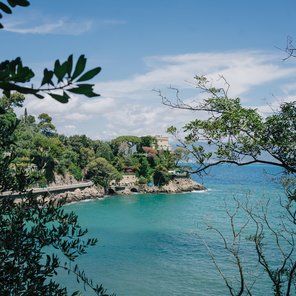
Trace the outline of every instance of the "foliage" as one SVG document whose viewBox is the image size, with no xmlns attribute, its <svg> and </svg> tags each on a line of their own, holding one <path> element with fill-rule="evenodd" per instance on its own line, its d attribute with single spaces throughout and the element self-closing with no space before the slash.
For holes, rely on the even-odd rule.
<svg viewBox="0 0 296 296">
<path fill-rule="evenodd" d="M 120 180 L 121 178 L 121 174 L 117 171 L 115 167 L 110 164 L 106 159 L 99 157 L 90 162 L 87 166 L 87 175 L 86 173 L 87 178 L 91 179 L 95 184 L 100 185 L 104 188 L 106 194 L 107 193 L 110 185 L 111 180 Z"/>
<path fill-rule="evenodd" d="M 1 198 L 0 203 L 1 214 L 0 219 L 1 238 L 0 243 L 0 277 L 1 281 L 0 290 L 0 295 L 67 295 L 67 289 L 53 279 L 59 269 L 63 269 L 75 275 L 78 279 L 81 277 L 76 271 L 75 267 L 70 264 L 80 255 L 85 253 L 88 246 L 96 245 L 97 239 L 81 239 L 88 232 L 77 223 L 77 216 L 72 212 L 66 213 L 62 206 L 64 201 L 57 202 L 48 198 L 38 199 L 29 194 L 17 203 L 11 198 Z M 97 291 L 97 295 L 104 295 L 104 289 L 101 287 L 92 287 Z M 62 260 L 60 254 L 62 254 L 66 260 Z M 48 249 L 49 245 L 54 248 Z"/>
<path fill-rule="evenodd" d="M 155 171 L 153 177 L 153 181 L 156 186 L 162 186 L 167 184 L 171 179 L 171 175 L 170 175 L 165 167 L 161 165 L 158 165 L 155 169 Z"/>
<path fill-rule="evenodd" d="M 18 121 L 16 116 L 12 111 L 8 111 L 0 114 L 0 168 L 1 172 L 0 177 L 0 192 L 5 191 L 11 188 L 14 188 L 14 183 L 10 169 L 9 165 L 13 157 L 12 155 L 13 151 L 12 145 L 14 141 L 15 137 L 13 132 L 16 128 Z"/>
<path fill-rule="evenodd" d="M 142 136 L 140 139 L 140 143 L 137 144 L 137 152 L 141 153 L 145 152 L 143 150 L 143 147 L 151 147 L 156 146 L 156 142 L 157 142 L 155 137 L 151 136 Z"/>
<path fill-rule="evenodd" d="M 149 180 L 150 179 L 153 172 L 153 170 L 150 165 L 147 159 L 147 157 L 139 157 L 138 162 L 139 160 L 139 167 L 137 171 L 137 173 L 139 176 Z"/>
<path fill-rule="evenodd" d="M 145 178 L 141 176 L 138 181 L 138 184 L 143 185 L 147 184 L 148 182 L 149 181 Z"/>
<path fill-rule="evenodd" d="M 94 140 L 96 141 L 93 141 L 92 145 L 94 152 L 95 153 L 97 157 L 102 157 L 109 161 L 110 161 L 114 158 L 112 150 L 109 144 L 109 143 L 104 142 L 99 140 Z"/>
<path fill-rule="evenodd" d="M 38 116 L 39 122 L 37 126 L 42 134 L 43 134 L 48 137 L 51 137 L 55 135 L 56 131 L 56 129 L 52 122 L 52 118 L 47 114 L 45 113 L 43 113 Z"/>
<path fill-rule="evenodd" d="M 180 100 L 176 105 L 163 96 L 163 100 L 165 104 L 177 108 L 187 108 L 191 110 L 208 112 L 208 118 L 204 120 L 200 119 L 196 119 L 186 124 L 183 129 L 186 134 L 185 141 L 178 137 L 178 132 L 176 128 L 172 127 L 167 131 L 178 138 L 181 147 L 187 150 L 187 154 L 193 156 L 196 160 L 197 167 L 193 172 L 202 172 L 212 166 L 223 163 L 235 164 L 240 166 L 258 163 L 269 164 L 282 167 L 288 172 L 295 173 L 296 171 L 295 149 L 296 137 L 296 101 L 288 103 L 281 104 L 279 111 L 265 118 L 255 109 L 243 107 L 240 102 L 239 98 L 232 99 L 227 97 L 227 90 L 213 88 L 205 77 L 199 77 L 195 77 L 197 87 L 208 93 L 210 97 L 197 106 L 186 107 Z"/>
</svg>

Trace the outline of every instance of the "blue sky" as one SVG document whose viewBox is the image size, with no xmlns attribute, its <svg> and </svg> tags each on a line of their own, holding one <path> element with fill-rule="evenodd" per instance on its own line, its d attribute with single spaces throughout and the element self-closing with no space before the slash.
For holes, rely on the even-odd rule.
<svg viewBox="0 0 296 296">
<path fill-rule="evenodd" d="M 162 105 L 159 98 L 153 89 L 160 89 L 167 93 L 168 86 L 178 87 L 184 100 L 188 102 L 200 100 L 200 93 L 191 85 L 194 75 L 208 75 L 216 84 L 219 75 L 223 75 L 231 86 L 229 95 L 240 97 L 245 105 L 256 107 L 263 113 L 275 108 L 283 101 L 294 100 L 296 92 L 296 60 L 290 59 L 284 62 L 285 53 L 278 48 L 285 48 L 287 36 L 296 37 L 295 20 L 296 2 L 288 0 L 281 1 L 273 0 L 250 1 L 216 0 L 201 1 L 197 0 L 103 0 L 50 0 L 31 0 L 30 8 L 16 8 L 13 15 L 4 17 L 2 21 L 5 26 L 5 31 L 1 30 L 1 59 L 11 59 L 21 55 L 24 63 L 31 66 L 36 73 L 36 85 L 44 67 L 51 67 L 57 58 L 64 59 L 72 52 L 76 58 L 81 54 L 87 55 L 89 68 L 101 65 L 102 71 L 94 80 L 96 90 L 102 97 L 91 99 L 74 96 L 67 105 L 58 104 L 51 99 L 40 100 L 28 97 L 26 104 L 29 113 L 37 115 L 43 112 L 50 114 L 61 133 L 70 134 L 86 134 L 92 138 L 107 139 L 124 134 L 142 135 L 153 134 L 165 134 L 166 128 L 173 124 L 180 126 L 197 115 L 186 111 L 172 110 Z"/>
</svg>

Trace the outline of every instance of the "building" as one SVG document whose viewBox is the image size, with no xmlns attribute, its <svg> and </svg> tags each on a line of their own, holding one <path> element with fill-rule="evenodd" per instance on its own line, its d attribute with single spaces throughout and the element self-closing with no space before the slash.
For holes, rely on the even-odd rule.
<svg viewBox="0 0 296 296">
<path fill-rule="evenodd" d="M 135 173 L 132 167 L 126 167 L 124 171 L 124 174 L 122 175 L 122 179 L 119 181 L 112 180 L 110 183 L 111 186 L 120 186 L 122 187 L 131 186 L 135 185 L 138 181 L 138 178 Z"/>
<path fill-rule="evenodd" d="M 156 149 L 159 150 L 163 150 L 172 151 L 172 149 L 169 143 L 169 138 L 165 136 L 156 135 L 155 137 L 156 141 Z"/>
</svg>

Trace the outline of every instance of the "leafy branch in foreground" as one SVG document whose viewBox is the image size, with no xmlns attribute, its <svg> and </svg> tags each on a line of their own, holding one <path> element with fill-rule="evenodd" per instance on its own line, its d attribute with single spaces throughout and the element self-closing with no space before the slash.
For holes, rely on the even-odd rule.
<svg viewBox="0 0 296 296">
<path fill-rule="evenodd" d="M 203 76 L 195 76 L 196 88 L 207 94 L 210 97 L 195 105 L 190 105 L 184 102 L 179 96 L 178 90 L 173 89 L 176 93 L 176 102 L 171 100 L 158 91 L 164 105 L 174 108 L 184 109 L 196 112 L 201 111 L 207 112 L 208 118 L 204 120 L 198 118 L 185 124 L 182 131 L 186 135 L 184 139 L 178 135 L 181 135 L 175 127 L 170 127 L 167 132 L 171 134 L 178 140 L 180 146 L 187 150 L 187 154 L 196 159 L 196 166 L 190 173 L 199 173 L 204 172 L 209 168 L 223 163 L 234 164 L 241 166 L 257 163 L 268 164 L 281 167 L 288 172 L 292 173 L 296 173 L 296 158 L 295 154 L 296 134 L 296 101 L 281 104 L 279 111 L 271 115 L 264 118 L 256 109 L 248 108 L 242 106 L 239 98 L 232 99 L 228 97 L 228 83 L 226 89 L 213 87 L 209 80 Z"/>
<path fill-rule="evenodd" d="M 41 198 L 34 197 L 29 191 L 26 195 L 19 200 L 15 200 L 10 197 L 2 197 L 0 200 L 0 229 L 1 233 L 0 246 L 0 295 L 67 295 L 67 289 L 55 281 L 53 277 L 57 274 L 57 270 L 62 266 L 69 266 L 79 255 L 84 254 L 89 246 L 93 246 L 97 243 L 97 239 L 83 239 L 82 237 L 86 235 L 87 230 L 82 228 L 78 223 L 78 216 L 72 212 L 66 212 L 62 207 L 66 200 L 61 200 L 57 201 L 49 196 Z M 107 295 L 101 286 L 95 286 L 92 281 L 87 278 L 84 272 L 79 271 L 78 267 L 67 269 L 98 295 Z M 66 262 L 62 265 L 60 253 L 65 258 Z"/>
<path fill-rule="evenodd" d="M 11 92 L 17 92 L 23 94 L 30 94 L 35 96 L 40 99 L 44 99 L 44 94 L 47 94 L 56 100 L 62 103 L 67 103 L 70 98 L 69 92 L 74 94 L 83 95 L 87 97 L 91 97 L 100 96 L 93 91 L 94 84 L 85 83 L 85 82 L 92 79 L 101 71 L 101 67 L 94 68 L 85 72 L 86 62 L 87 60 L 84 55 L 80 55 L 76 63 L 73 64 L 73 55 L 71 55 L 63 62 L 56 60 L 52 70 L 44 69 L 42 81 L 40 87 L 28 86 L 27 85 L 35 75 L 32 69 L 27 66 L 24 66 L 20 57 L 18 57 L 13 60 L 5 60 L 0 63 L 0 88 L 6 97 L 10 97 Z M 0 0 L 0 11 L 10 15 L 13 7 L 20 6 L 26 7 L 30 5 L 30 2 L 26 0 L 7 0 L 7 5 Z M 0 22 L 0 30 L 4 27 Z M 0 12 L 0 18 L 3 16 Z"/>
<path fill-rule="evenodd" d="M 40 99 L 44 99 L 44 93 L 49 95 L 56 100 L 62 103 L 66 103 L 70 100 L 69 92 L 80 95 L 84 95 L 88 97 L 100 96 L 93 91 L 94 84 L 84 83 L 93 78 L 102 70 L 99 66 L 86 72 L 84 72 L 86 65 L 86 59 L 84 55 L 80 55 L 74 67 L 73 62 L 73 55 L 70 55 L 66 61 L 62 62 L 56 59 L 53 70 L 44 69 L 41 85 L 39 88 L 29 87 L 24 84 L 28 83 L 35 76 L 34 72 L 28 67 L 23 65 L 21 58 L 17 58 L 11 61 L 6 60 L 0 63 L 0 89 L 2 89 L 5 96 L 10 97 L 12 91 L 16 91 L 23 94 L 30 94 L 35 96 Z"/>
</svg>

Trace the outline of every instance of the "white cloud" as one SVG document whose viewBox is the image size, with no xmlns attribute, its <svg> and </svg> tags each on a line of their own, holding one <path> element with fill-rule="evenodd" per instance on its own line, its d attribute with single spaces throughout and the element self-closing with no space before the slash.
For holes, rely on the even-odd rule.
<svg viewBox="0 0 296 296">
<path fill-rule="evenodd" d="M 47 95 L 46 94 L 44 99 L 37 99 L 34 97 L 30 97 L 26 100 L 25 104 L 30 114 L 38 114 L 42 112 L 44 112 L 55 115 L 60 114 L 74 113 L 81 103 L 80 97 L 72 95 L 70 100 L 68 104 L 62 104 L 53 99 Z"/>
<path fill-rule="evenodd" d="M 72 129 L 70 130 L 75 129 L 76 129 L 76 126 L 74 125 L 65 125 L 64 128 L 67 129 Z"/>
<path fill-rule="evenodd" d="M 150 69 L 147 73 L 135 76 L 129 79 L 118 81 L 111 81 L 97 84 L 97 89 L 103 94 L 107 96 L 119 98 L 126 94 L 131 98 L 135 98 L 139 99 L 139 93 L 146 94 L 155 88 L 163 88 L 172 85 L 179 88 L 184 89 L 192 88 L 192 85 L 185 81 L 192 81 L 195 75 L 206 75 L 216 80 L 219 75 L 223 75 L 231 85 L 231 94 L 235 96 L 241 95 L 256 86 L 268 82 L 295 75 L 296 71 L 295 68 L 291 69 L 283 67 L 283 65 L 276 62 L 280 60 L 279 56 L 274 56 L 260 52 L 250 51 L 246 52 L 214 53 L 203 53 L 179 55 L 175 56 L 153 57 L 145 60 Z"/>
<path fill-rule="evenodd" d="M 78 127 L 74 132 L 85 133 L 92 137 L 109 138 L 124 134 L 144 135 L 149 134 L 163 134 L 170 125 L 181 126 L 195 117 L 196 113 L 182 110 L 172 109 L 162 105 L 159 97 L 152 89 L 160 89 L 166 93 L 170 85 L 179 88 L 181 97 L 188 102 L 200 100 L 200 92 L 190 83 L 195 75 L 206 75 L 211 78 L 214 84 L 224 82 L 218 79 L 219 75 L 223 75 L 231 86 L 229 94 L 233 97 L 240 96 L 245 104 L 254 107 L 258 107 L 261 112 L 270 112 L 269 105 L 278 106 L 278 97 L 283 95 L 288 98 L 292 98 L 296 91 L 289 80 L 296 75 L 296 68 L 292 68 L 286 63 L 281 63 L 280 57 L 268 53 L 252 51 L 241 51 L 237 52 L 217 53 L 195 53 L 182 55 L 153 57 L 146 59 L 148 69 L 146 73 L 122 80 L 101 82 L 96 84 L 95 88 L 103 96 L 93 99 L 78 98 L 74 96 L 69 104 L 63 105 L 48 99 L 36 102 L 28 102 L 27 105 L 34 111 L 48 112 L 62 124 L 74 124 Z M 271 96 L 270 92 L 276 92 L 277 96 Z M 267 97 L 267 103 L 261 101 Z M 167 93 L 173 97 L 174 93 Z"/>
<path fill-rule="evenodd" d="M 86 101 L 82 104 L 81 105 L 79 109 L 81 112 L 85 112 L 88 114 L 98 114 L 102 113 L 107 112 L 113 108 L 115 107 L 116 109 L 116 103 L 114 99 L 110 98 L 101 98 L 99 97 L 92 100 Z"/>
<path fill-rule="evenodd" d="M 6 23 L 4 30 L 11 32 L 22 34 L 51 34 L 74 35 L 79 35 L 88 31 L 92 28 L 93 24 L 91 20 L 76 21 L 72 21 L 66 18 L 62 18 L 58 19 L 44 20 L 41 19 L 33 22 L 27 22 L 18 20 Z"/>
<path fill-rule="evenodd" d="M 75 112 L 73 113 L 71 113 L 64 116 L 64 119 L 69 120 L 76 122 L 87 121 L 87 120 L 91 120 L 92 116 L 90 116 L 86 114 Z"/>
<path fill-rule="evenodd" d="M 48 34 L 71 35 L 79 35 L 89 31 L 95 27 L 102 28 L 112 26 L 125 25 L 126 21 L 118 19 L 105 19 L 101 20 L 81 19 L 72 19 L 68 17 L 64 17 L 48 16 L 35 12 L 28 15 L 24 19 L 13 16 L 10 21 L 6 22 L 4 30 L 11 32 L 22 34 Z"/>
</svg>

